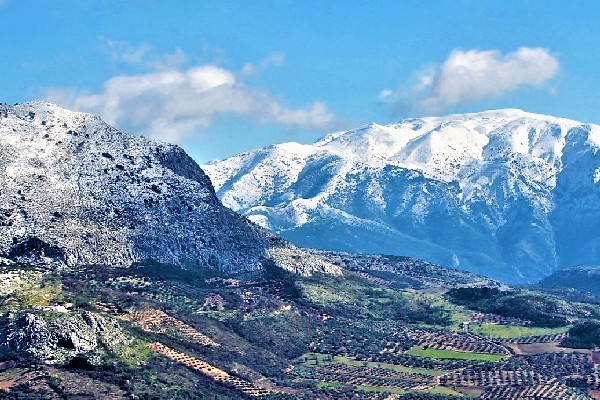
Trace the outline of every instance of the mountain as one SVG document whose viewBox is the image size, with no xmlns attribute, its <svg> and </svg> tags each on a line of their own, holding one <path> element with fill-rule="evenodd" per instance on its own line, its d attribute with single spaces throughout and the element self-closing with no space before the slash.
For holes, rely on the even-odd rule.
<svg viewBox="0 0 600 400">
<path fill-rule="evenodd" d="M 74 113 L 46 102 L 0 107 L 0 399 L 151 399 L 382 400 L 387 398 L 445 400 L 460 398 L 503 399 L 530 398 L 588 400 L 600 387 L 597 353 L 591 350 L 600 345 L 600 306 L 595 297 L 563 289 L 518 289 L 465 271 L 453 270 L 405 256 L 356 254 L 298 249 L 221 205 L 206 175 L 180 148 L 126 135 L 88 114 Z M 320 178 L 317 169 L 306 176 Z"/>
<path fill-rule="evenodd" d="M 554 287 L 575 289 L 581 291 L 588 292 L 596 296 L 600 296 L 600 266 L 596 265 L 597 266 L 578 266 L 566 269 L 560 270 L 543 279 L 539 284 L 543 287 Z"/>
<path fill-rule="evenodd" d="M 571 120 L 507 109 L 480 113 L 404 120 L 392 125 L 371 124 L 358 129 L 327 135 L 313 144 L 285 143 L 250 151 L 203 166 L 224 205 L 298 245 L 340 251 L 408 255 L 514 282 L 532 282 L 564 266 L 594 263 L 600 261 L 600 232 L 596 228 L 600 222 L 600 127 Z"/>
<path fill-rule="evenodd" d="M 0 105 L 0 256 L 7 262 L 49 264 L 68 267 L 93 265 L 123 267 L 149 262 L 192 268 L 197 267 L 232 273 L 258 270 L 273 263 L 287 269 L 309 274 L 312 269 L 338 271 L 327 263 L 309 255 L 251 223 L 221 205 L 208 178 L 197 164 L 179 147 L 125 134 L 111 127 L 93 115 L 69 111 L 51 103 L 36 102 L 14 106 Z"/>
</svg>

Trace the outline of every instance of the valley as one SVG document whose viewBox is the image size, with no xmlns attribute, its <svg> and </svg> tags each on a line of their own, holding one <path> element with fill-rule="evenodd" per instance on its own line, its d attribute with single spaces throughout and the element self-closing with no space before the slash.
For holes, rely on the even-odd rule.
<svg viewBox="0 0 600 400">
<path fill-rule="evenodd" d="M 459 398 L 506 399 L 540 398 L 555 399 L 590 399 L 589 391 L 600 388 L 598 357 L 588 348 L 569 348 L 563 344 L 574 327 L 586 320 L 600 318 L 599 304 L 566 302 L 556 295 L 530 289 L 514 289 L 477 276 L 407 258 L 354 256 L 343 253 L 329 253 L 331 262 L 345 266 L 342 276 L 318 274 L 302 277 L 274 267 L 261 272 L 230 275 L 208 270 L 194 271 L 156 264 L 140 265 L 129 268 L 84 268 L 59 272 L 25 265 L 2 266 L 3 289 L 2 312 L 33 314 L 48 322 L 87 312 L 115 321 L 123 330 L 126 344 L 107 351 L 101 359 L 93 358 L 91 350 L 72 349 L 70 360 L 59 362 L 37 359 L 6 346 L 7 337 L 2 335 L 0 384 L 5 398 L 103 398 L 101 393 L 111 393 L 112 398 L 154 398 L 377 399 L 448 399 Z M 522 315 L 532 315 L 534 321 L 516 318 L 497 304 L 521 296 Z M 463 291 L 482 293 L 464 301 Z M 539 310 L 535 303 L 542 298 L 549 307 Z M 73 388 L 72 379 L 83 382 Z"/>
</svg>

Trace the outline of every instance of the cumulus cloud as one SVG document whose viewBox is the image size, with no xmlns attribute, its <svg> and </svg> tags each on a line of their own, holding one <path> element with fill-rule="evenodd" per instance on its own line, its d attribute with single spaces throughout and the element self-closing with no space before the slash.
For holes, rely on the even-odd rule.
<svg viewBox="0 0 600 400">
<path fill-rule="evenodd" d="M 287 108 L 274 96 L 259 88 L 250 87 L 242 82 L 232 71 L 213 65 L 201 65 L 182 70 L 174 69 L 160 70 L 134 75 L 120 75 L 106 81 L 98 93 L 81 92 L 68 89 L 52 88 L 46 89 L 46 98 L 70 108 L 97 114 L 113 125 L 135 132 L 149 135 L 154 138 L 176 142 L 194 135 L 212 123 L 215 116 L 223 114 L 232 114 L 255 120 L 260 123 L 273 123 L 295 127 L 321 129 L 328 129 L 334 120 L 334 116 L 328 110 L 325 104 L 317 101 L 305 108 Z"/>
<path fill-rule="evenodd" d="M 440 66 L 429 66 L 416 73 L 411 83 L 397 90 L 385 89 L 379 95 L 380 100 L 394 103 L 400 108 L 409 108 L 420 111 L 431 112 L 439 112 L 451 106 L 466 104 L 479 100 L 504 94 L 523 86 L 529 86 L 540 88 L 556 75 L 559 69 L 559 60 L 546 49 L 522 47 L 515 51 L 505 54 L 497 50 L 453 50 L 445 61 Z"/>
</svg>

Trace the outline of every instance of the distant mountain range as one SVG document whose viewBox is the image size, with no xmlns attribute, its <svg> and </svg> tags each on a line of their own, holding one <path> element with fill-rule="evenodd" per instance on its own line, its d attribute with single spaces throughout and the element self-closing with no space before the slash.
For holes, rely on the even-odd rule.
<svg viewBox="0 0 600 400">
<path fill-rule="evenodd" d="M 221 205 L 208 178 L 197 164 L 179 147 L 125 134 L 111 127 L 93 115 L 69 111 L 51 103 L 37 102 L 11 106 L 0 104 L 0 263 L 37 263 L 67 266 L 83 266 L 90 265 L 122 267 L 149 262 L 192 268 L 205 268 L 228 273 L 262 270 L 266 265 L 276 265 L 292 271 L 307 274 L 314 270 L 334 272 L 338 269 L 278 238 Z"/>
<path fill-rule="evenodd" d="M 579 264 L 598 264 L 600 256 L 600 127 L 571 120 L 507 109 L 480 113 L 404 120 L 392 125 L 371 124 L 358 129 L 330 134 L 313 144 L 285 143 L 250 151 L 203 166 L 224 205 L 300 246 L 355 252 L 407 255 L 513 282 L 531 282 L 546 276 L 559 268 Z"/>
</svg>

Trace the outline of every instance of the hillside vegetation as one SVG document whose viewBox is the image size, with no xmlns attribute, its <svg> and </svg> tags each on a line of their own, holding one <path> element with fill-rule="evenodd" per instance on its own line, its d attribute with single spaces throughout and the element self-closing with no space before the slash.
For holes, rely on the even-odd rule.
<svg viewBox="0 0 600 400">
<path fill-rule="evenodd" d="M 111 393 L 112 398 L 236 399 L 258 397 L 268 399 L 385 399 L 392 394 L 400 399 L 451 399 L 455 398 L 518 399 L 527 391 L 539 391 L 548 399 L 589 399 L 587 392 L 600 384 L 590 347 L 596 343 L 598 304 L 565 302 L 558 295 L 529 290 L 510 289 L 483 278 L 435 266 L 412 259 L 328 253 L 329 262 L 346 267 L 342 276 L 316 274 L 306 278 L 274 267 L 243 275 L 229 275 L 207 270 L 186 270 L 154 263 L 138 265 L 130 269 L 82 268 L 58 272 L 25 265 L 3 266 L 0 275 L 3 280 L 1 310 L 4 320 L 16 321 L 0 330 L 0 387 L 5 398 L 107 398 L 102 393 Z M 60 326 L 61 335 L 41 338 L 21 329 L 21 323 Z M 516 299 L 522 299 L 518 315 L 532 318 L 517 318 L 508 305 L 516 305 Z M 567 325 L 548 329 L 548 320 Z M 16 331 L 21 332 L 18 347 L 13 338 Z M 496 334 L 514 330 L 520 334 Z M 476 326 L 489 327 L 483 332 Z"/>
</svg>

